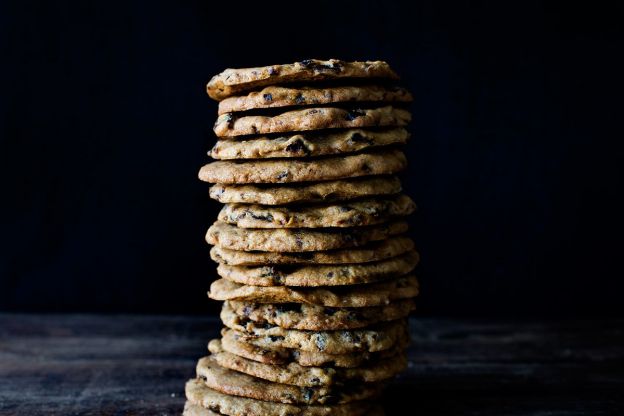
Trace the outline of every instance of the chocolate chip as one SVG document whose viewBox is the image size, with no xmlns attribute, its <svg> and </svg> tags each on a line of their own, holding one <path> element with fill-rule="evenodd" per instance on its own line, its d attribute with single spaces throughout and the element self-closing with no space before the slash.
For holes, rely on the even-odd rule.
<svg viewBox="0 0 624 416">
<path fill-rule="evenodd" d="M 308 59 L 309 60 L 304 60 L 299 63 L 306 68 L 311 69 L 317 71 L 324 71 L 331 70 L 336 72 L 340 72 L 343 66 L 338 62 L 331 63 L 327 64 L 323 64 L 317 63 L 312 60 Z"/>
<path fill-rule="evenodd" d="M 263 94 L 263 97 L 265 101 L 272 101 L 273 97 L 272 99 L 272 94 L 270 93 L 265 93 L 267 94 Z"/>
<path fill-rule="evenodd" d="M 363 116 L 367 113 L 365 111 L 356 109 L 351 109 L 353 110 L 349 110 L 347 114 L 345 116 L 345 120 L 350 121 L 352 121 L 359 117 Z"/>
<path fill-rule="evenodd" d="M 365 143 L 371 145 L 375 142 L 371 139 L 366 137 L 361 134 L 356 132 L 357 133 L 353 133 L 349 139 L 352 143 Z"/>
<path fill-rule="evenodd" d="M 295 103 L 297 104 L 301 104 L 305 103 L 305 99 L 301 93 L 299 93 L 295 98 Z"/>
<path fill-rule="evenodd" d="M 234 120 L 232 113 L 228 113 L 224 116 L 224 120 L 227 125 L 227 126 L 230 130 L 233 126 Z"/>
<path fill-rule="evenodd" d="M 303 399 L 309 402 L 312 398 L 314 393 L 314 390 L 310 388 L 304 388 L 303 391 Z"/>
<path fill-rule="evenodd" d="M 305 154 L 309 154 L 310 152 L 308 148 L 306 147 L 302 139 L 297 139 L 291 143 L 287 146 L 285 147 L 286 151 L 294 153 L 299 153 L 303 151 Z"/>
<path fill-rule="evenodd" d="M 317 347 L 320 351 L 324 351 L 327 345 L 327 335 L 322 333 L 316 333 L 315 336 L 315 343 Z"/>
<path fill-rule="evenodd" d="M 329 278 L 335 277 L 334 276 L 334 272 L 328 272 L 326 276 Z"/>
<path fill-rule="evenodd" d="M 271 222 L 275 219 L 274 218 L 270 213 L 259 215 L 248 210 L 244 213 L 248 214 L 254 219 L 267 222 Z"/>
<path fill-rule="evenodd" d="M 284 337 L 282 336 L 269 336 L 269 338 L 271 342 L 275 342 L 284 340 Z"/>
<path fill-rule="evenodd" d="M 296 235 L 295 236 L 295 242 L 298 247 L 301 248 L 303 247 L 303 241 L 302 237 L 298 234 Z"/>
</svg>

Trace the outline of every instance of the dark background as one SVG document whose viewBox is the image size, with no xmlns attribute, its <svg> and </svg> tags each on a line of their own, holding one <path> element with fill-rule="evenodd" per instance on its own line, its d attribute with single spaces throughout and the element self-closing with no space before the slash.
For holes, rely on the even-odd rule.
<svg viewBox="0 0 624 416">
<path fill-rule="evenodd" d="M 407 149 L 411 164 L 404 176 L 405 188 L 420 206 L 411 230 L 423 256 L 419 272 L 422 284 L 421 315 L 586 317 L 622 315 L 623 271 L 623 71 L 622 3 L 609 3 L 475 2 L 328 1 L 248 4 L 239 2 L 175 1 L 143 2 L 28 1 L 0 3 L 1 81 L 0 108 L 0 155 L 2 243 L 0 250 L 0 310 L 200 313 L 217 310 L 217 303 L 207 301 L 205 293 L 215 274 L 203 236 L 220 206 L 208 198 L 208 186 L 195 178 L 214 139 L 211 130 L 217 107 L 206 95 L 203 87 L 211 76 L 225 68 L 283 63 L 309 58 L 388 59 L 415 95 L 413 138 Z"/>
</svg>

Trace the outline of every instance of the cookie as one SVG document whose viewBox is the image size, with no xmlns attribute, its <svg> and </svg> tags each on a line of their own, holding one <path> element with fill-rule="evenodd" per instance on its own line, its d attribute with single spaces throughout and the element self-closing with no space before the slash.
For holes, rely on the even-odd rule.
<svg viewBox="0 0 624 416">
<path fill-rule="evenodd" d="M 227 69 L 214 77 L 207 83 L 207 92 L 210 97 L 216 100 L 223 100 L 227 97 L 267 86 L 296 82 L 306 82 L 336 79 L 386 79 L 395 80 L 399 78 L 386 62 L 382 61 L 347 62 L 335 59 L 325 60 L 308 59 L 290 64 L 273 65 L 262 67 L 235 69 Z"/>
<path fill-rule="evenodd" d="M 316 228 L 339 227 L 355 227 L 382 223 L 394 218 L 411 214 L 416 210 L 416 204 L 407 196 L 402 194 L 388 198 L 381 198 L 347 202 L 310 205 L 276 207 L 259 205 L 239 204 L 226 204 L 218 215 L 218 220 L 245 228 Z"/>
<path fill-rule="evenodd" d="M 263 185 L 239 185 L 215 184 L 210 189 L 210 197 L 222 203 L 244 203 L 268 205 L 279 205 L 303 202 L 307 203 L 341 201 L 376 195 L 392 195 L 401 192 L 401 184 L 398 178 L 394 176 L 372 176 L 370 177 L 347 179 L 313 183 L 305 183 L 290 185 L 277 185 L 273 186 Z"/>
<path fill-rule="evenodd" d="M 284 416 L 288 415 L 307 416 L 355 416 L 370 415 L 369 411 L 374 407 L 369 401 L 357 401 L 344 404 L 328 405 L 296 405 L 270 402 L 242 397 L 238 397 L 224 394 L 209 388 L 201 379 L 192 379 L 187 382 L 185 388 L 186 398 L 194 405 L 199 406 L 227 416 Z"/>
<path fill-rule="evenodd" d="M 206 240 L 209 244 L 230 249 L 248 251 L 293 252 L 319 251 L 361 246 L 369 242 L 383 240 L 393 235 L 404 233 L 407 229 L 407 223 L 403 221 L 398 221 L 377 225 L 347 229 L 252 229 L 240 228 L 217 220 L 207 231 Z"/>
<path fill-rule="evenodd" d="M 256 159 L 309 157 L 333 155 L 352 153 L 382 146 L 405 144 L 409 138 L 409 134 L 404 128 L 393 128 L 395 129 L 372 130 L 354 129 L 335 132 L 308 132 L 282 135 L 278 137 L 261 137 L 242 140 L 218 140 L 214 146 L 207 154 L 213 158 L 223 160 L 238 159 Z"/>
<path fill-rule="evenodd" d="M 192 402 L 186 401 L 183 412 L 183 416 L 221 416 L 224 414 L 220 413 L 214 412 L 201 406 L 193 404 Z M 367 416 L 386 416 L 382 408 L 377 406 L 367 412 Z"/>
<path fill-rule="evenodd" d="M 288 366 L 293 363 L 305 367 L 320 367 L 353 368 L 365 366 L 395 356 L 403 351 L 407 347 L 409 340 L 407 333 L 400 337 L 392 348 L 386 350 L 375 352 L 360 351 L 346 354 L 329 354 L 325 352 L 312 352 L 293 349 L 279 349 L 271 350 L 257 346 L 241 340 L 238 332 L 226 328 L 222 330 L 222 340 L 211 340 L 208 347 L 210 351 L 214 353 L 222 351 L 226 351 L 238 356 L 262 363 L 281 366 Z"/>
<path fill-rule="evenodd" d="M 258 286 L 285 286 L 304 287 L 339 286 L 369 283 L 404 275 L 412 271 L 419 261 L 419 255 L 414 250 L 400 256 L 376 262 L 361 264 L 335 265 L 272 266 L 233 266 L 220 264 L 217 269 L 217 273 L 222 277 L 227 280 L 242 284 Z"/>
<path fill-rule="evenodd" d="M 393 86 L 386 87 L 378 85 L 341 86 L 308 86 L 300 87 L 278 86 L 273 85 L 266 87 L 259 91 L 250 92 L 246 95 L 226 98 L 219 103 L 218 110 L 219 115 L 232 112 L 238 112 L 259 109 L 296 106 L 319 105 L 354 102 L 365 103 L 383 103 L 402 102 L 406 103 L 412 101 L 412 95 L 404 88 Z"/>
<path fill-rule="evenodd" d="M 336 330 L 362 328 L 376 323 L 390 321 L 406 317 L 409 313 L 415 309 L 414 299 L 402 299 L 383 306 L 363 308 L 333 308 L 314 305 L 294 303 L 290 304 L 265 304 L 237 301 L 225 301 L 222 309 L 227 313 L 235 313 L 240 323 L 246 327 L 273 325 L 288 329 L 307 330 Z"/>
<path fill-rule="evenodd" d="M 213 128 L 214 133 L 219 137 L 233 137 L 260 134 L 265 134 L 341 128 L 343 129 L 369 127 L 406 126 L 411 120 L 411 114 L 406 110 L 389 106 L 368 109 L 362 108 L 347 109 L 334 107 L 317 107 L 287 111 L 276 115 L 247 115 L 243 113 L 228 113 L 220 115 L 217 119 Z"/>
<path fill-rule="evenodd" d="M 406 167 L 406 158 L 402 151 L 394 149 L 375 152 L 319 159 L 273 160 L 231 161 L 216 161 L 203 166 L 199 172 L 199 179 L 206 182 L 226 184 L 273 183 L 287 183 L 330 180 L 371 175 L 381 175 L 397 173 Z"/>
<path fill-rule="evenodd" d="M 409 237 L 397 236 L 380 241 L 368 243 L 364 247 L 325 251 L 296 253 L 262 252 L 251 252 L 232 250 L 215 246 L 210 251 L 211 258 L 217 263 L 238 266 L 282 265 L 321 264 L 341 264 L 373 262 L 395 257 L 414 249 L 414 243 Z"/>
<path fill-rule="evenodd" d="M 401 353 L 389 358 L 369 363 L 364 366 L 356 368 L 307 367 L 291 362 L 287 366 L 266 364 L 242 357 L 223 350 L 218 351 L 218 343 L 210 343 L 215 351 L 211 357 L 219 366 L 270 382 L 301 387 L 316 388 L 309 394 L 321 399 L 324 395 L 336 394 L 327 386 L 338 386 L 336 390 L 340 391 L 339 386 L 361 386 L 364 382 L 369 388 L 371 383 L 377 383 L 392 378 L 407 367 L 407 357 L 405 353 Z M 344 398 L 345 402 L 352 400 L 354 396 L 359 398 L 355 400 L 370 398 L 375 390 L 371 388 L 363 391 L 352 392 Z M 217 387 L 213 389 L 221 391 Z"/>
<path fill-rule="evenodd" d="M 281 328 L 276 326 L 270 326 L 266 328 L 255 327 L 249 332 L 245 326 L 239 325 L 235 315 L 227 315 L 222 312 L 221 318 L 225 326 L 236 331 L 241 340 L 267 349 L 288 348 L 294 348 L 305 351 L 318 352 L 325 352 L 329 354 L 345 354 L 358 351 L 374 352 L 388 349 L 395 345 L 398 339 L 403 336 L 406 330 L 406 323 L 404 319 L 378 324 L 370 327 L 358 329 L 334 331 L 305 331 Z"/>
<path fill-rule="evenodd" d="M 297 404 L 323 404 L 346 403 L 357 400 L 373 399 L 381 393 L 382 385 L 378 383 L 360 383 L 338 388 L 330 386 L 297 386 L 292 383 L 285 383 L 273 382 L 265 378 L 257 377 L 247 372 L 241 372 L 232 367 L 237 366 L 232 362 L 241 359 L 226 352 L 219 354 L 201 358 L 196 367 L 197 377 L 205 382 L 206 386 L 221 393 L 230 395 L 280 403 Z M 222 366 L 221 361 L 232 365 L 229 367 Z M 270 371 L 271 367 L 265 370 Z"/>
<path fill-rule="evenodd" d="M 204 408 L 200 406 L 196 405 L 189 401 L 186 401 L 185 404 L 182 415 L 185 416 L 220 416 L 223 414 L 214 412 L 212 410 Z"/>
<path fill-rule="evenodd" d="M 331 307 L 366 307 L 384 305 L 396 300 L 410 298 L 418 295 L 419 287 L 418 282 L 414 276 L 408 276 L 378 283 L 349 286 L 339 286 L 328 288 L 292 288 L 283 286 L 271 287 L 264 287 L 243 285 L 223 279 L 219 279 L 213 282 L 210 287 L 209 297 L 215 300 L 230 300 L 249 301 L 257 303 L 305 303 Z"/>
</svg>

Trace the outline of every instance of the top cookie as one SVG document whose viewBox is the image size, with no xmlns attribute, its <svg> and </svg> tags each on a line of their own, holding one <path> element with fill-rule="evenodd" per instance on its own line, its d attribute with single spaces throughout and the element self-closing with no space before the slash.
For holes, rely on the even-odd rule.
<svg viewBox="0 0 624 416">
<path fill-rule="evenodd" d="M 295 82 L 302 82 L 349 78 L 364 79 L 398 79 L 397 75 L 385 61 L 361 61 L 349 62 L 333 59 L 327 61 L 312 59 L 294 63 L 251 68 L 227 69 L 214 77 L 207 83 L 207 92 L 210 97 L 219 101 L 233 95 L 270 85 L 274 85 Z"/>
<path fill-rule="evenodd" d="M 354 102 L 381 102 L 385 103 L 398 102 L 412 102 L 412 96 L 406 89 L 398 87 L 384 87 L 377 85 L 364 85 L 362 86 L 332 86 L 323 88 L 307 87 L 295 87 L 269 86 L 260 91 L 252 92 L 245 96 L 229 97 L 219 103 L 218 114 L 245 111 L 253 109 L 273 108 L 293 106 L 314 105 Z"/>
</svg>

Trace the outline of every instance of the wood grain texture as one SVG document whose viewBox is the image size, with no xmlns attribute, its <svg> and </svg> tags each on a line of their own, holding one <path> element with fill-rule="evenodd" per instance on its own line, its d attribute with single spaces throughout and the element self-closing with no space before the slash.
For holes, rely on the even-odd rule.
<svg viewBox="0 0 624 416">
<path fill-rule="evenodd" d="M 615 415 L 624 412 L 624 321 L 514 322 L 414 319 L 411 325 L 413 341 L 409 351 L 410 363 L 408 371 L 395 381 L 386 392 L 384 400 L 388 415 L 415 414 L 430 415 Z M 219 333 L 219 323 L 216 318 L 155 316 L 19 315 L 2 314 L 0 318 L 0 415 L 178 415 L 182 410 L 184 381 L 193 376 L 196 360 L 204 354 L 206 341 Z"/>
</svg>

